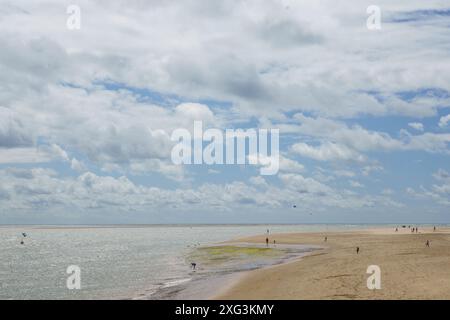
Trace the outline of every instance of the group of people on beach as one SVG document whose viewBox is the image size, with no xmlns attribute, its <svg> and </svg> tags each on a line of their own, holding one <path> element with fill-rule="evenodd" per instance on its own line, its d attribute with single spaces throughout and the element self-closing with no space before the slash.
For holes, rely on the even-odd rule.
<svg viewBox="0 0 450 320">
<path fill-rule="evenodd" d="M 412 227 L 412 229 L 410 225 L 407 227 L 412 230 L 410 231 L 413 233 L 418 233 L 419 231 L 418 232 L 418 227 Z M 436 226 L 433 227 L 433 232 L 437 231 L 436 230 Z M 398 227 L 396 227 L 395 232 L 398 232 Z M 403 228 L 406 228 L 406 226 L 403 226 Z"/>
<path fill-rule="evenodd" d="M 269 237 L 267 236 L 265 242 L 266 240 L 266 245 L 268 248 L 269 244 Z M 266 231 L 267 235 L 268 235 L 269 235 L 270 231 L 268 228 Z M 274 247 L 276 244 L 276 240 L 273 240 Z"/>
<path fill-rule="evenodd" d="M 411 229 L 411 232 L 414 233 L 418 233 L 418 227 L 415 227 L 411 228 L 411 226 L 408 226 L 408 229 Z M 396 227 L 395 232 L 398 232 L 398 227 Z M 436 227 L 434 227 L 434 231 L 436 231 Z M 403 226 L 404 229 L 406 226 Z"/>
<path fill-rule="evenodd" d="M 266 244 L 267 248 L 269 245 L 269 239 L 270 238 L 266 237 Z M 275 245 L 276 244 L 276 240 L 273 240 L 273 244 Z"/>
<path fill-rule="evenodd" d="M 411 229 L 411 233 L 417 233 L 419 232 L 419 228 L 417 227 L 412 227 L 412 229 L 410 225 L 409 224 L 408 228 Z M 427 240 L 425 244 L 427 246 L 425 247 L 430 247 L 431 241 L 429 240 Z M 436 232 L 436 226 L 433 226 L 433 232 Z M 395 232 L 398 232 L 398 227 L 396 227 Z M 403 226 L 403 228 L 406 228 L 406 226 Z"/>
<path fill-rule="evenodd" d="M 268 228 L 266 232 L 267 234 L 267 236 L 265 240 L 267 248 L 269 245 L 269 238 L 268 236 L 270 232 Z M 418 233 L 418 227 L 415 227 L 411 228 L 411 226 L 408 226 L 412 233 Z M 196 268 L 196 263 L 191 263 L 191 267 L 194 271 Z M 425 247 L 430 247 L 430 243 L 432 243 L 428 240 L 427 240 L 425 245 L 427 246 Z M 360 250 L 360 248 L 358 245 L 356 248 L 356 254 L 359 254 Z M 324 242 L 326 242 L 328 241 L 328 237 L 326 235 L 324 238 Z M 436 227 L 434 225 L 433 229 L 434 233 L 436 231 Z M 396 227 L 395 232 L 398 232 L 398 227 Z M 273 242 L 274 246 L 276 243 L 276 242 L 274 239 Z M 407 226 L 403 226 L 404 228 Z"/>
</svg>

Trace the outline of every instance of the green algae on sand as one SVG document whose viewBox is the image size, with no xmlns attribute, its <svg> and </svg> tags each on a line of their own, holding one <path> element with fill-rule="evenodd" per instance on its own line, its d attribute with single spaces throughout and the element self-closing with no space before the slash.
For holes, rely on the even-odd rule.
<svg viewBox="0 0 450 320">
<path fill-rule="evenodd" d="M 217 264 L 224 263 L 230 261 L 237 260 L 273 258 L 279 257 L 283 256 L 284 252 L 285 251 L 275 248 L 259 247 L 239 246 L 229 245 L 220 246 L 199 247 L 192 253 L 191 257 L 203 262 L 205 264 Z"/>
</svg>

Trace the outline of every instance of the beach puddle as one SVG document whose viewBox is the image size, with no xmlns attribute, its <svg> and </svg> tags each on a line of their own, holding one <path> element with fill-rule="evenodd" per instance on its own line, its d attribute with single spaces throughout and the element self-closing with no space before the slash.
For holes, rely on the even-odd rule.
<svg viewBox="0 0 450 320">
<path fill-rule="evenodd" d="M 235 280 L 242 272 L 271 266 L 288 262 L 306 255 L 311 252 L 323 248 L 318 246 L 294 245 L 288 245 L 282 244 L 270 245 L 250 243 L 233 243 L 229 244 L 221 244 L 194 248 L 186 257 L 186 265 L 191 267 L 187 275 L 191 280 L 176 286 L 164 286 L 149 298 L 154 299 L 207 299 L 213 296 Z M 195 263 L 195 270 L 192 264 Z"/>
<path fill-rule="evenodd" d="M 235 270 L 248 269 L 266 263 L 268 259 L 278 259 L 283 257 L 286 253 L 282 249 L 272 248 L 266 248 L 242 246 L 230 245 L 225 245 L 221 246 L 201 247 L 194 251 L 188 258 L 189 261 L 194 261 L 199 266 L 195 269 L 199 271 L 204 270 L 209 270 L 216 267 L 216 271 L 221 270 Z"/>
</svg>

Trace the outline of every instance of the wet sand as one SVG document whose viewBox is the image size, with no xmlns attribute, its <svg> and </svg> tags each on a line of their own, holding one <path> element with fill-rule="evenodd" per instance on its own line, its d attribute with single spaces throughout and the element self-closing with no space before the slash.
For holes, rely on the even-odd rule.
<svg viewBox="0 0 450 320">
<path fill-rule="evenodd" d="M 300 259 L 284 264 L 247 272 L 229 287 L 213 296 L 214 299 L 450 299 L 450 228 L 438 228 L 435 233 L 432 227 L 419 227 L 419 233 L 413 233 L 407 228 L 401 228 L 395 233 L 394 228 L 386 229 L 377 229 L 345 232 L 278 234 L 268 236 L 271 242 L 275 239 L 277 243 L 290 244 L 315 245 L 324 246 L 324 249 L 315 251 Z M 378 265 L 381 270 L 381 290 L 371 290 L 367 289 L 367 278 L 371 275 L 366 273 L 369 265 Z M 240 242 L 265 243 L 266 235 L 235 240 Z M 426 247 L 426 240 L 430 240 L 430 247 Z M 360 247 L 360 253 L 356 254 L 356 247 Z M 328 241 L 324 242 L 324 236 L 328 236 Z"/>
<path fill-rule="evenodd" d="M 143 295 L 138 299 L 167 300 L 202 300 L 211 299 L 212 293 L 215 295 L 224 293 L 241 279 L 241 277 L 251 270 L 256 270 L 290 262 L 306 255 L 315 250 L 321 249 L 321 246 L 308 246 L 293 244 L 269 244 L 233 242 L 233 244 L 223 243 L 197 248 L 191 254 L 190 259 L 197 261 L 197 268 L 189 273 L 189 278 L 183 279 L 161 287 L 147 296 Z"/>
</svg>

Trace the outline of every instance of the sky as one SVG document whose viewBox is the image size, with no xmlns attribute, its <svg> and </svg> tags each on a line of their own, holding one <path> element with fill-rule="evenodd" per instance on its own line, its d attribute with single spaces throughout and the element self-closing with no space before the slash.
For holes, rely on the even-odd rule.
<svg viewBox="0 0 450 320">
<path fill-rule="evenodd" d="M 178 1 L 136 0 L 58 1 L 0 0 L 0 224 L 218 223 L 450 223 L 450 7 L 448 1 L 336 0 L 315 1 L 275 0 Z M 171 161 L 172 131 L 181 128 L 192 129 L 194 121 L 202 121 L 206 128 L 231 129 L 280 129 L 280 169 L 276 175 L 263 176 L 258 165 L 176 165 Z M 381 11 L 380 29 L 367 28 L 368 7 L 375 4 Z M 68 20 L 74 17 L 69 5 L 76 5 L 80 10 L 79 29 L 68 26 Z"/>
</svg>

